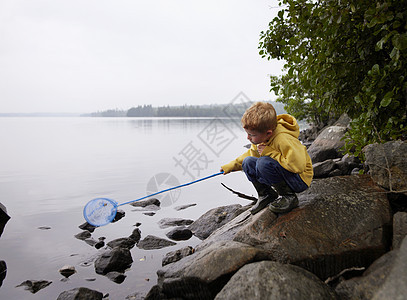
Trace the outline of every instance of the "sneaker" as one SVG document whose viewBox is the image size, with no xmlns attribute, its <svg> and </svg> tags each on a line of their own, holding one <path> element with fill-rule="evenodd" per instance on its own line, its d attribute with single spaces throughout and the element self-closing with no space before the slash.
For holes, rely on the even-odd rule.
<svg viewBox="0 0 407 300">
<path fill-rule="evenodd" d="M 268 196 L 260 197 L 256 203 L 250 210 L 251 214 L 253 215 L 257 213 L 263 209 L 268 205 L 273 202 L 277 198 L 273 195 L 266 195 Z"/>
<path fill-rule="evenodd" d="M 277 213 L 285 213 L 290 211 L 294 208 L 298 206 L 299 202 L 297 196 L 294 194 L 288 194 L 290 195 L 285 195 L 281 196 L 275 201 L 269 204 L 269 208 L 272 212 Z"/>
</svg>

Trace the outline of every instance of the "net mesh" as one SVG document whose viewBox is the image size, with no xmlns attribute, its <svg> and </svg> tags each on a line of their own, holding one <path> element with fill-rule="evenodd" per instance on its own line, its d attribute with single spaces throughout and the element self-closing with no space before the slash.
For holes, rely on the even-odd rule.
<svg viewBox="0 0 407 300">
<path fill-rule="evenodd" d="M 102 226 L 112 222 L 117 212 L 117 202 L 111 199 L 107 198 L 97 198 L 88 202 L 84 209 L 84 217 L 88 223 L 94 226 Z"/>
</svg>

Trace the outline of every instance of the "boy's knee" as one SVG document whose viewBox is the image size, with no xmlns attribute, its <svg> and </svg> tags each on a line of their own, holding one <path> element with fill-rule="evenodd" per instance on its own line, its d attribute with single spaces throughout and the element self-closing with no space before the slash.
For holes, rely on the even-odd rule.
<svg viewBox="0 0 407 300">
<path fill-rule="evenodd" d="M 276 165 L 278 165 L 278 162 L 271 158 L 267 156 L 262 156 L 264 157 L 260 157 L 257 161 L 256 167 L 259 172 L 268 171 L 271 169 L 269 168 L 276 168 Z"/>
<path fill-rule="evenodd" d="M 242 167 L 245 171 L 246 168 L 255 168 L 256 166 L 256 164 L 257 158 L 249 156 L 245 158 L 244 159 L 242 163 Z"/>
</svg>

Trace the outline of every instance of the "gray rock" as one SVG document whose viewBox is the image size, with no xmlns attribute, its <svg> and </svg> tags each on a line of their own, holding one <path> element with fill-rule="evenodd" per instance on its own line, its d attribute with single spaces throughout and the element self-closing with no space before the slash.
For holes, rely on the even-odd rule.
<svg viewBox="0 0 407 300">
<path fill-rule="evenodd" d="M 187 240 L 191 238 L 192 236 L 192 232 L 190 229 L 183 227 L 179 227 L 175 228 L 166 233 L 166 236 L 171 239 L 176 241 Z"/>
<path fill-rule="evenodd" d="M 157 237 L 152 235 L 148 235 L 142 240 L 137 244 L 137 247 L 141 249 L 148 250 L 159 249 L 171 246 L 176 245 L 176 243 L 168 240 Z"/>
<path fill-rule="evenodd" d="M 407 278 L 407 236 L 403 240 L 399 249 L 392 268 L 383 285 L 379 289 L 372 299 L 375 300 L 402 300 L 406 299 L 407 291 L 407 284 L 406 286 Z"/>
<path fill-rule="evenodd" d="M 158 223 L 159 227 L 162 229 L 175 226 L 184 226 L 192 224 L 194 221 L 189 219 L 175 218 L 163 218 L 165 219 L 161 219 Z"/>
<path fill-rule="evenodd" d="M 244 211 L 241 205 L 237 204 L 233 205 L 223 206 L 216 208 L 212 209 L 207 212 L 189 226 L 189 228 L 193 233 L 197 237 L 202 240 L 207 238 L 212 232 L 221 227 L 240 214 Z"/>
<path fill-rule="evenodd" d="M 16 286 L 17 287 L 25 287 L 25 290 L 27 290 L 34 294 L 38 292 L 40 290 L 48 286 L 52 283 L 52 281 L 42 280 L 27 280 Z"/>
<path fill-rule="evenodd" d="M 219 290 L 220 284 L 225 278 L 229 277 L 245 264 L 258 260 L 265 257 L 262 250 L 241 243 L 230 241 L 222 241 L 224 242 L 215 243 L 207 248 L 188 256 L 176 262 L 167 265 L 157 271 L 159 285 L 167 295 L 170 290 L 176 290 L 180 293 L 177 296 L 182 298 L 184 294 L 189 294 L 190 299 L 195 299 L 202 294 L 208 294 L 215 295 Z M 193 285 L 199 285 L 201 290 L 195 289 Z M 174 297 L 174 294 L 169 295 Z"/>
<path fill-rule="evenodd" d="M 190 246 L 188 246 L 174 251 L 172 251 L 166 254 L 162 261 L 162 266 L 178 261 L 183 258 L 194 253 L 196 251 Z"/>
<path fill-rule="evenodd" d="M 329 159 L 324 161 L 316 163 L 313 164 L 314 178 L 324 178 L 329 177 L 329 175 L 336 167 L 336 163 L 331 159 Z"/>
<path fill-rule="evenodd" d="M 86 222 L 78 226 L 80 229 L 85 230 L 86 230 L 92 233 L 97 227 L 94 226 Z"/>
<path fill-rule="evenodd" d="M 115 271 L 121 272 L 130 267 L 133 262 L 133 260 L 129 249 L 117 247 L 106 251 L 101 254 L 94 262 L 95 268 L 96 273 L 104 275 L 110 272 Z"/>
<path fill-rule="evenodd" d="M 74 266 L 67 265 L 63 266 L 60 270 L 59 268 L 59 273 L 65 277 L 66 278 L 67 278 L 76 273 L 76 270 Z"/>
<path fill-rule="evenodd" d="M 123 282 L 127 276 L 124 274 L 120 272 L 113 271 L 106 274 L 106 277 L 110 279 L 112 281 L 119 284 Z"/>
<path fill-rule="evenodd" d="M 336 295 L 329 286 L 325 284 L 315 275 L 299 267 L 292 265 L 269 261 L 250 263 L 246 265 L 236 272 L 220 292 L 216 295 L 215 300 L 244 299 L 260 300 L 273 299 L 318 299 L 322 300 L 331 299 L 337 299 Z"/>
<path fill-rule="evenodd" d="M 75 235 L 75 239 L 76 238 L 80 240 L 85 240 L 91 237 L 91 233 L 89 231 L 86 230 L 82 231 L 82 232 Z"/>
<path fill-rule="evenodd" d="M 5 261 L 1 260 L 0 261 L 0 287 L 1 287 L 4 280 L 6 276 L 7 272 L 7 266 Z"/>
<path fill-rule="evenodd" d="M 388 142 L 384 144 L 372 144 L 365 147 L 364 151 L 366 160 L 365 163 L 369 168 L 369 173 L 377 184 L 385 189 L 400 192 L 404 191 L 404 195 L 407 195 L 407 141 L 394 141 L 392 142 Z"/>
<path fill-rule="evenodd" d="M 121 248 L 132 249 L 136 243 L 137 242 L 133 239 L 128 237 L 122 237 L 124 238 L 119 238 L 111 241 L 106 244 L 111 248 L 119 247 Z"/>
<path fill-rule="evenodd" d="M 135 243 L 138 243 L 140 241 L 141 237 L 141 230 L 139 228 L 135 228 L 137 229 L 134 229 L 132 233 L 129 237 L 131 239 L 135 241 Z"/>
<path fill-rule="evenodd" d="M 402 241 L 407 234 L 407 212 L 397 212 L 393 217 L 393 249 L 397 249 L 399 248 Z"/>
<path fill-rule="evenodd" d="M 145 207 L 143 208 L 150 206 L 155 206 L 160 207 L 161 203 L 158 199 L 154 198 L 150 198 L 150 199 L 139 201 L 134 202 L 130 203 L 132 206 L 137 207 Z"/>
<path fill-rule="evenodd" d="M 174 210 L 178 211 L 186 209 L 190 207 L 196 206 L 198 204 L 193 203 L 195 204 L 189 204 L 180 206 L 174 207 Z"/>
<path fill-rule="evenodd" d="M 285 263 L 290 263 L 301 266 L 315 274 L 322 279 L 338 274 L 342 270 L 356 266 L 367 266 L 387 251 L 390 245 L 391 236 L 389 230 L 392 218 L 388 201 L 385 194 L 372 181 L 368 175 L 358 176 L 333 177 L 326 179 L 314 180 L 309 189 L 298 195 L 301 206 L 288 213 L 277 217 L 268 210 L 264 210 L 253 217 L 250 222 L 243 227 L 236 233 L 234 240 L 266 250 L 270 253 L 269 259 Z"/>
<path fill-rule="evenodd" d="M 0 238 L 2 234 L 5 226 L 8 221 L 10 218 L 10 217 L 7 213 L 6 207 L 1 203 L 0 204 Z"/>
<path fill-rule="evenodd" d="M 83 287 L 79 287 L 81 288 L 77 288 L 70 290 L 62 292 L 58 297 L 57 300 L 99 300 L 103 299 L 103 294 L 100 292 Z"/>
<path fill-rule="evenodd" d="M 342 139 L 347 131 L 347 127 L 340 126 L 334 125 L 335 126 L 330 126 L 324 129 L 318 136 L 308 149 L 309 154 L 313 163 L 316 163 L 324 161 L 328 159 L 340 158 L 344 155 L 341 150 L 345 143 Z"/>
</svg>

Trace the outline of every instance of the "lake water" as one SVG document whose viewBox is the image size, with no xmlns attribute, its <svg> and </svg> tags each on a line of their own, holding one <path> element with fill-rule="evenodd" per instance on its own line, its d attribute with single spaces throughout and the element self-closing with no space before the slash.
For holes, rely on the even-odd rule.
<svg viewBox="0 0 407 300">
<path fill-rule="evenodd" d="M 7 273 L 0 290 L 0 299 L 56 299 L 61 292 L 83 286 L 109 294 L 111 299 L 122 299 L 136 292 L 147 292 L 157 281 L 156 271 L 160 268 L 162 259 L 166 253 L 187 246 L 194 246 L 201 241 L 194 237 L 187 241 L 179 242 L 174 246 L 158 250 L 142 250 L 135 247 L 130 251 L 134 261 L 130 269 L 126 271 L 127 278 L 120 284 L 114 283 L 106 277 L 95 273 L 93 264 L 85 264 L 101 252 L 73 236 L 81 232 L 78 226 L 85 222 L 82 213 L 84 205 L 93 198 L 108 197 L 120 203 L 132 200 L 172 186 L 177 183 L 183 184 L 218 172 L 221 165 L 228 162 L 245 151 L 246 137 L 236 120 L 224 119 L 193 119 L 79 118 L 0 118 L 0 179 L 1 203 L 6 206 L 10 218 L 0 239 L 0 259 L 7 263 Z M 107 242 L 117 238 L 129 236 L 139 221 L 142 237 L 153 235 L 164 238 L 171 228 L 160 229 L 157 223 L 164 218 L 184 218 L 194 220 L 211 208 L 238 203 L 244 205 L 248 202 L 233 195 L 221 186 L 221 182 L 244 193 L 253 194 L 253 189 L 241 171 L 226 176 L 222 175 L 155 197 L 162 200 L 162 208 L 153 216 L 148 216 L 128 204 L 120 207 L 127 215 L 119 221 L 96 229 L 92 236 L 96 240 L 100 237 L 105 237 Z M 53 283 L 35 294 L 16 286 L 27 280 L 47 280 Z M 74 265 L 77 272 L 66 281 L 60 281 L 64 277 L 57 272 L 63 265 Z M 197 205 L 177 212 L 174 207 L 193 203 Z"/>
</svg>

